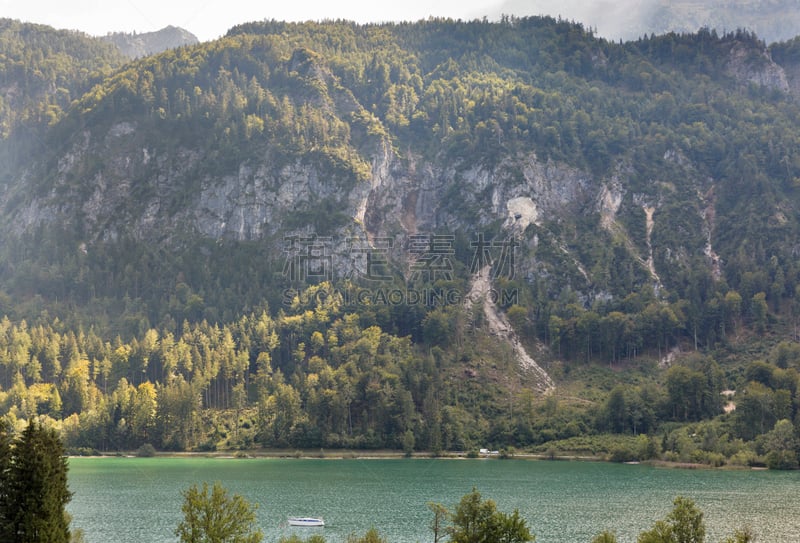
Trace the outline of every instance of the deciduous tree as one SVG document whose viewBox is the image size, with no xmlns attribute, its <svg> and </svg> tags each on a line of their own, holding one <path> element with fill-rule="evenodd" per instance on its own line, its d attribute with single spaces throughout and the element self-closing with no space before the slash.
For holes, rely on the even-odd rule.
<svg viewBox="0 0 800 543">
<path fill-rule="evenodd" d="M 479 492 L 474 488 L 473 491 L 463 496 L 452 518 L 452 525 L 447 530 L 450 536 L 451 543 L 522 543 L 536 540 L 527 527 L 525 520 L 520 517 L 517 509 L 510 515 L 497 511 L 495 502 L 491 500 L 483 500 Z"/>
<path fill-rule="evenodd" d="M 616 535 L 612 532 L 608 531 L 604 531 L 593 538 L 592 543 L 617 543 Z"/>
<path fill-rule="evenodd" d="M 693 500 L 680 496 L 675 498 L 673 510 L 669 513 L 665 520 L 658 521 L 651 530 L 641 533 L 637 539 L 638 543 L 703 543 L 705 539 L 705 527 L 703 521 L 703 513 L 696 506 Z"/>
<path fill-rule="evenodd" d="M 179 524 L 175 532 L 182 543 L 259 543 L 264 536 L 256 526 L 255 507 L 241 496 L 236 494 L 230 495 L 220 483 L 215 483 L 210 490 L 207 483 L 203 483 L 201 491 L 195 484 L 183 493 L 184 501 L 182 508 L 184 518 Z"/>
</svg>

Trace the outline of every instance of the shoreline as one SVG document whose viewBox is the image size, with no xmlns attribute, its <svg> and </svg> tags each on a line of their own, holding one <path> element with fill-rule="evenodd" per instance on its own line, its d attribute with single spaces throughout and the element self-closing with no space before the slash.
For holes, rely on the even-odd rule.
<svg viewBox="0 0 800 543">
<path fill-rule="evenodd" d="M 383 449 L 379 450 L 359 449 L 293 450 L 275 449 L 251 449 L 235 451 L 158 451 L 152 456 L 138 455 L 136 450 L 124 451 L 110 451 L 92 455 L 66 454 L 70 458 L 212 458 L 239 460 L 266 458 L 293 459 L 337 460 L 360 459 L 434 459 L 457 460 L 462 459 L 531 460 L 576 461 L 609 462 L 602 456 L 563 455 L 552 456 L 539 453 L 517 453 L 505 456 L 495 453 L 472 455 L 462 451 L 450 451 L 437 454 L 427 451 L 418 451 L 408 455 L 402 451 Z"/>
<path fill-rule="evenodd" d="M 653 460 L 626 462 L 612 462 L 601 456 L 564 454 L 554 456 L 538 453 L 518 453 L 502 457 L 497 454 L 481 454 L 474 456 L 459 451 L 443 453 L 436 455 L 426 451 L 414 452 L 410 456 L 401 451 L 389 450 L 355 450 L 357 449 L 311 451 L 306 450 L 258 449 L 242 451 L 218 451 L 158 452 L 152 456 L 138 456 L 135 451 L 119 451 L 102 453 L 98 455 L 67 455 L 68 458 L 104 459 L 109 458 L 201 458 L 229 460 L 268 459 L 347 460 L 429 459 L 454 460 L 514 460 L 568 462 L 593 462 L 628 465 L 643 465 L 661 469 L 704 470 L 745 471 L 768 471 L 767 467 L 755 466 L 735 466 L 731 465 L 715 466 L 699 463 Z"/>
</svg>

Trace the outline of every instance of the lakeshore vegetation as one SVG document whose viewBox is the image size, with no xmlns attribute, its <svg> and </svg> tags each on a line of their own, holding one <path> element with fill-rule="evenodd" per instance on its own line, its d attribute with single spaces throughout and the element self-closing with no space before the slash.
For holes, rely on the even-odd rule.
<svg viewBox="0 0 800 543">
<path fill-rule="evenodd" d="M 514 363 L 509 355 L 497 357 L 490 334 L 462 326 L 459 308 L 438 310 L 423 318 L 421 342 L 384 331 L 380 313 L 347 311 L 336 296 L 321 298 L 308 293 L 306 306 L 298 301 L 273 317 L 268 312 L 246 315 L 230 326 L 185 322 L 178 336 L 170 330 L 148 329 L 142 337 L 104 341 L 92 330 L 75 333 L 58 323 L 32 325 L 0 319 L 0 405 L 12 425 L 43 415 L 64 437 L 68 450 L 76 454 L 117 451 L 199 451 L 267 449 L 397 449 L 410 454 L 415 451 L 475 453 L 485 446 L 511 454 L 516 450 L 548 455 L 575 454 L 621 461 L 662 459 L 676 462 L 796 468 L 798 445 L 795 424 L 800 347 L 787 341 L 777 344 L 764 360 L 754 360 L 728 376 L 713 356 L 697 352 L 664 370 L 644 356 L 638 362 L 607 364 L 572 362 L 554 367 L 585 383 L 580 390 L 573 384 L 563 393 L 536 394 L 532 380 L 505 381 Z M 725 387 L 737 389 L 735 398 L 726 397 Z M 736 410 L 724 409 L 735 400 Z"/>
</svg>

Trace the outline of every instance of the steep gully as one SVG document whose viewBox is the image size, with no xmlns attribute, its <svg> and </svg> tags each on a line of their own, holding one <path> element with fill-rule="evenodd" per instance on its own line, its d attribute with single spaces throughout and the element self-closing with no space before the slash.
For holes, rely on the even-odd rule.
<svg viewBox="0 0 800 543">
<path fill-rule="evenodd" d="M 536 388 L 540 391 L 545 393 L 553 390 L 555 385 L 552 379 L 544 369 L 530 356 L 514 331 L 505 315 L 500 311 L 491 295 L 490 266 L 486 266 L 474 275 L 470 291 L 467 296 L 465 302 L 470 310 L 476 304 L 480 304 L 490 331 L 493 335 L 510 347 L 520 368 L 534 375 L 536 379 Z"/>
</svg>

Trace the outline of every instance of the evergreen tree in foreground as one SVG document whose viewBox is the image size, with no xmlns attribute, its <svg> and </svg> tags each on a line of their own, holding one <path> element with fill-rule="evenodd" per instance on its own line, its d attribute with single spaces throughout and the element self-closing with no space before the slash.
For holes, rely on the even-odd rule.
<svg viewBox="0 0 800 543">
<path fill-rule="evenodd" d="M 12 511 L 11 506 L 13 502 L 10 495 L 9 488 L 9 477 L 11 462 L 11 450 L 12 434 L 10 424 L 4 419 L 0 419 L 0 541 L 13 541 L 13 533 L 11 530 L 11 515 Z"/>
<path fill-rule="evenodd" d="M 0 498 L 0 535 L 3 541 L 13 541 L 17 543 L 68 543 L 70 539 L 69 520 L 64 508 L 72 496 L 67 487 L 67 462 L 60 439 L 54 430 L 42 427 L 31 420 L 21 435 L 10 445 L 8 426 L 0 428 L 1 439 L 0 452 L 3 456 L 2 479 Z"/>
</svg>

